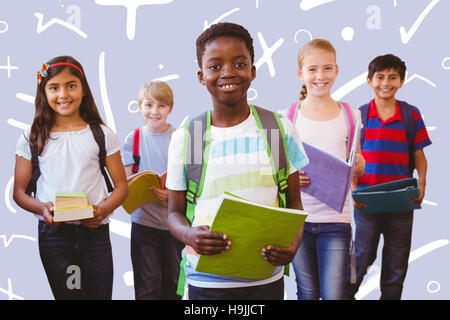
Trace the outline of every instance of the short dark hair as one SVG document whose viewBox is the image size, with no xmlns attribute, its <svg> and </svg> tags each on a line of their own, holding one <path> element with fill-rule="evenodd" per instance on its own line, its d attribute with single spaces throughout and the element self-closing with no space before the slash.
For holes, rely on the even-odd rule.
<svg viewBox="0 0 450 320">
<path fill-rule="evenodd" d="M 387 54 L 385 55 L 379 56 L 373 59 L 370 63 L 368 67 L 368 76 L 371 80 L 376 71 L 377 72 L 390 69 L 393 69 L 398 72 L 402 81 L 405 79 L 406 70 L 406 66 L 405 62 L 398 57 L 392 54 Z"/>
<path fill-rule="evenodd" d="M 220 37 L 226 36 L 236 38 L 244 42 L 250 54 L 252 65 L 254 62 L 254 55 L 253 40 L 251 36 L 247 30 L 242 26 L 238 24 L 225 22 L 221 23 L 214 24 L 207 29 L 197 38 L 196 43 L 196 47 L 197 59 L 200 69 L 202 66 L 202 59 L 205 49 L 206 45 L 211 42 Z"/>
</svg>

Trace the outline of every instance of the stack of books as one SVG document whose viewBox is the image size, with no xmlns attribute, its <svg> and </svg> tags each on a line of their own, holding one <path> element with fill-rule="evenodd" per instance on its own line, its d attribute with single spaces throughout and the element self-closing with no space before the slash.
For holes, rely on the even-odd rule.
<svg viewBox="0 0 450 320">
<path fill-rule="evenodd" d="M 61 222 L 78 220 L 90 218 L 94 217 L 93 211 L 93 207 L 89 204 L 87 196 L 84 192 L 60 192 L 56 193 L 55 202 L 54 212 L 54 216 L 53 220 L 56 222 Z"/>
</svg>

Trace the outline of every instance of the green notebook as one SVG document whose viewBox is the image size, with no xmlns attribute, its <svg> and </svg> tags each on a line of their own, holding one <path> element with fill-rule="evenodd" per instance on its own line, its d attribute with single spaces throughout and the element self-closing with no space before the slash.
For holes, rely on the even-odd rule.
<svg viewBox="0 0 450 320">
<path fill-rule="evenodd" d="M 211 231 L 224 233 L 232 243 L 230 249 L 221 254 L 215 255 L 201 255 L 195 271 L 227 276 L 252 279 L 266 279 L 272 275 L 276 267 L 265 261 L 260 250 L 268 245 L 288 247 L 292 242 L 305 220 L 307 215 L 304 211 L 267 206 L 248 201 L 225 192 L 223 200 L 212 224 Z"/>
</svg>

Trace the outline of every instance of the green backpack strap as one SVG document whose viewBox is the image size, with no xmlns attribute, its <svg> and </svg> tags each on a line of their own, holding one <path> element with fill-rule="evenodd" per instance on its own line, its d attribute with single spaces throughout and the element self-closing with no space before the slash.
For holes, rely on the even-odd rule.
<svg viewBox="0 0 450 320">
<path fill-rule="evenodd" d="M 274 182 L 278 185 L 278 199 L 279 207 L 285 208 L 287 204 L 285 192 L 288 186 L 287 181 L 290 170 L 290 164 L 287 149 L 285 131 L 277 113 L 258 107 L 251 105 L 249 105 L 255 118 L 259 129 L 261 137 L 263 137 L 272 168 Z M 284 274 L 289 276 L 289 265 L 286 265 L 284 269 Z"/>
<path fill-rule="evenodd" d="M 194 219 L 196 200 L 202 193 L 207 164 L 207 160 L 209 155 L 211 119 L 211 111 L 207 111 L 187 122 L 184 127 L 185 132 L 184 137 L 184 169 L 186 180 L 186 218 L 191 225 Z M 177 290 L 178 295 L 183 296 L 184 292 L 186 279 L 184 269 L 187 259 L 185 253 L 180 264 L 180 271 Z"/>
</svg>

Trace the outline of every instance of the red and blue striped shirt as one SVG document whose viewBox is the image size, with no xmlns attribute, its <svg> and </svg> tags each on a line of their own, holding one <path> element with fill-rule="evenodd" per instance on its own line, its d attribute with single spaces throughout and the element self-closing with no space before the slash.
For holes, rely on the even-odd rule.
<svg viewBox="0 0 450 320">
<path fill-rule="evenodd" d="M 380 119 L 373 99 L 370 104 L 365 132 L 364 142 L 361 146 L 362 154 L 366 162 L 364 174 L 358 180 L 358 188 L 379 184 L 402 179 L 409 178 L 409 158 L 408 145 L 405 126 L 398 101 L 395 114 L 384 121 Z M 416 133 L 414 143 L 414 151 L 422 149 L 431 144 L 425 125 L 418 108 L 412 106 L 413 118 L 415 123 Z"/>
</svg>

